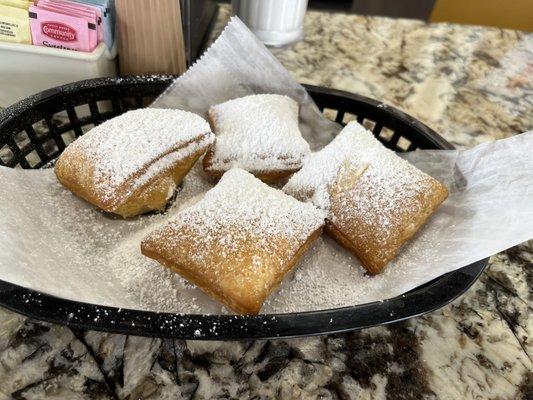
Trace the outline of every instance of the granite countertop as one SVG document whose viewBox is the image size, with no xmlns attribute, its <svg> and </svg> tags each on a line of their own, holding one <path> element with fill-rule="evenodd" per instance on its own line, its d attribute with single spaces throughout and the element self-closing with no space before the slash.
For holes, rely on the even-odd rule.
<svg viewBox="0 0 533 400">
<path fill-rule="evenodd" d="M 533 399 L 533 317 L 531 312 L 533 283 L 533 240 L 493 256 L 488 269 L 465 295 L 442 309 L 409 321 L 347 334 L 275 341 L 209 342 L 152 339 L 69 329 L 65 327 L 37 322 L 0 309 L 0 398 L 32 399 L 41 398 L 74 399 L 280 398 L 369 399 Z M 470 147 L 482 142 L 507 137 L 533 128 L 533 35 L 510 30 L 441 24 L 428 25 L 419 21 L 308 12 L 305 23 L 306 37 L 300 43 L 272 51 L 299 81 L 351 91 L 379 99 L 400 108 L 429 125 L 458 147 Z M 227 21 L 229 10 L 223 6 L 215 32 Z"/>
</svg>

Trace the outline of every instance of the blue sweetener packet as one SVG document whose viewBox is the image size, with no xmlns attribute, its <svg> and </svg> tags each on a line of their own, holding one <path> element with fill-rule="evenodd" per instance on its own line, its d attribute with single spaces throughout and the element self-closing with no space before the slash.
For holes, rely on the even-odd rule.
<svg viewBox="0 0 533 400">
<path fill-rule="evenodd" d="M 71 0 L 78 3 L 80 3 L 95 6 L 101 9 L 102 13 L 102 20 L 101 24 L 103 29 L 103 40 L 107 47 L 111 49 L 114 43 L 115 29 L 115 0 Z"/>
</svg>

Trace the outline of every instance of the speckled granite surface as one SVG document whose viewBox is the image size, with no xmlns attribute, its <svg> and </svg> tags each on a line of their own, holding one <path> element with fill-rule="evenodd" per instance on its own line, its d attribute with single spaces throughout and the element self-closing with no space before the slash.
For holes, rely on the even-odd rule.
<svg viewBox="0 0 533 400">
<path fill-rule="evenodd" d="M 0 398 L 33 399 L 161 399 L 262 398 L 389 399 L 533 399 L 533 319 L 532 315 L 533 267 L 533 240 L 492 257 L 490 266 L 477 283 L 462 297 L 443 309 L 410 321 L 349 334 L 288 340 L 226 343 L 189 342 L 143 338 L 72 330 L 61 326 L 39 323 L 0 309 Z M 302 42 L 273 52 L 300 81 L 352 91 L 380 99 L 404 110 L 437 130 L 457 146 L 466 147 L 533 129 L 533 35 L 490 28 L 447 25 L 427 25 L 420 22 L 309 12 L 306 21 L 306 39 Z M 227 19 L 228 9 L 222 8 L 219 26 Z"/>
</svg>

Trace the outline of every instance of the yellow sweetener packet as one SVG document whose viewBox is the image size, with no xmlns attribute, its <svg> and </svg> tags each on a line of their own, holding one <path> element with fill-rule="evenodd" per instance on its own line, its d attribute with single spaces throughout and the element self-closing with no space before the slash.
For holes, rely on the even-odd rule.
<svg viewBox="0 0 533 400">
<path fill-rule="evenodd" d="M 0 41 L 27 44 L 32 44 L 28 11 L 24 9 L 4 5 L 0 3 Z"/>
<path fill-rule="evenodd" d="M 11 7 L 20 8 L 27 10 L 29 9 L 29 6 L 34 4 L 33 1 L 25 0 L 0 0 L 0 5 L 11 6 Z"/>
</svg>

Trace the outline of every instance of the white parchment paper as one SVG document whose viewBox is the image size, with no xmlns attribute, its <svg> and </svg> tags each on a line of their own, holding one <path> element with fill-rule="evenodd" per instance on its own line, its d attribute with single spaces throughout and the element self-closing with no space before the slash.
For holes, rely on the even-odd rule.
<svg viewBox="0 0 533 400">
<path fill-rule="evenodd" d="M 310 144 L 312 150 L 316 150 L 329 142 L 340 127 L 322 116 L 322 114 L 303 87 L 294 80 L 290 74 L 238 17 L 233 17 L 219 37 L 196 63 L 183 75 L 179 78 L 153 103 L 151 107 L 184 109 L 205 116 L 210 106 L 235 98 L 253 94 L 268 93 L 287 95 L 299 103 L 300 128 L 304 137 Z"/>
<path fill-rule="evenodd" d="M 466 151 L 418 151 L 406 155 L 407 159 L 450 187 L 451 194 L 424 228 L 403 248 L 399 257 L 388 266 L 383 274 L 375 277 L 367 276 L 355 258 L 326 236 L 321 237 L 265 304 L 261 312 L 269 313 L 316 310 L 350 305 L 394 297 L 446 273 L 520 243 L 533 237 L 533 131 L 511 138 L 482 145 Z M 58 183 L 52 170 L 23 170 L 0 167 L 0 279 L 60 297 L 86 302 L 128 308 L 185 313 L 229 313 L 226 309 L 172 272 L 140 254 L 139 243 L 147 233 L 169 220 L 182 208 L 195 201 L 214 184 L 197 164 L 186 178 L 175 200 L 166 213 L 142 216 L 129 220 L 116 219 L 97 210 L 89 204 L 77 198 Z M 234 19 L 207 54 L 155 102 L 154 106 L 181 108 L 204 114 L 211 104 L 252 93 L 278 93 L 290 95 L 301 104 L 301 125 L 306 138 L 315 150 L 327 143 L 338 129 L 336 125 L 324 119 L 305 91 L 239 20 Z"/>
</svg>

